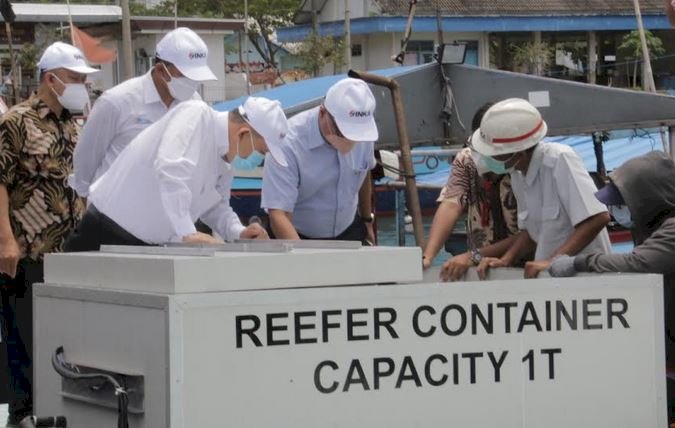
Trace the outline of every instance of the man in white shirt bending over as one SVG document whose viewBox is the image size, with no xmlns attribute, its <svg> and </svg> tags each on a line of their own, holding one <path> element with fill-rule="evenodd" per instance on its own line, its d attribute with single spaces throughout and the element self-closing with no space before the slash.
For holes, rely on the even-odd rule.
<svg viewBox="0 0 675 428">
<path fill-rule="evenodd" d="M 525 278 L 535 278 L 542 270 L 547 270 L 554 256 L 612 252 L 606 227 L 610 220 L 607 207 L 595 198 L 596 187 L 579 156 L 569 146 L 542 141 L 548 128 L 539 111 L 526 100 L 511 98 L 497 103 L 487 110 L 478 129 L 471 138 L 472 147 L 482 155 L 490 157 L 510 172 L 513 191 L 518 203 L 518 224 L 520 231 L 513 239 L 504 240 L 480 249 L 481 260 L 478 267 L 479 277 L 484 278 L 487 268 L 509 266 L 534 252 L 534 260 L 525 264 Z"/>
<path fill-rule="evenodd" d="M 88 210 L 79 225 L 66 242 L 66 251 L 85 251 L 98 250 L 101 245 L 149 245 L 171 242 L 204 243 L 218 243 L 222 241 L 196 230 L 194 224 L 198 218 L 227 240 L 242 239 L 268 239 L 267 233 L 258 223 L 244 227 L 229 204 L 233 167 L 239 169 L 254 168 L 262 163 L 265 153 L 269 152 L 278 164 L 287 165 L 282 146 L 287 129 L 287 121 L 279 102 L 250 96 L 241 107 L 230 112 L 217 112 L 203 102 L 194 100 L 182 103 L 132 141 L 104 175 L 91 186 Z"/>
<path fill-rule="evenodd" d="M 73 156 L 74 166 L 73 173 L 69 178 L 69 184 L 81 197 L 88 197 L 90 185 L 107 171 L 110 166 L 130 141 L 146 128 L 157 121 L 180 102 L 192 99 L 201 99 L 197 91 L 201 82 L 217 79 L 207 64 L 208 54 L 207 46 L 199 36 L 188 28 L 177 28 L 164 36 L 156 46 L 155 64 L 150 71 L 141 76 L 130 79 L 106 91 L 96 102 L 89 116 L 81 134 Z"/>
</svg>

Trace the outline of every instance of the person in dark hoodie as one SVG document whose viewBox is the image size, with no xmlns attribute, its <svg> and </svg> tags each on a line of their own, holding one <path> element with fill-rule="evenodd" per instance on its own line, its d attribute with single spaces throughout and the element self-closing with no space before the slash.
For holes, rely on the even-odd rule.
<svg viewBox="0 0 675 428">
<path fill-rule="evenodd" d="M 675 314 L 673 308 L 675 280 L 675 162 L 662 152 L 652 152 L 628 161 L 608 176 L 611 182 L 596 193 L 596 197 L 610 207 L 610 212 L 617 222 L 632 231 L 635 247 L 631 253 L 621 254 L 606 254 L 600 253 L 581 255 L 575 257 L 563 256 L 554 259 L 549 269 L 550 276 L 559 277 L 573 276 L 578 272 L 627 272 L 658 273 L 664 275 L 664 290 L 667 367 L 670 373 L 667 384 L 670 423 L 675 423 L 675 381 L 672 377 L 675 369 Z"/>
</svg>

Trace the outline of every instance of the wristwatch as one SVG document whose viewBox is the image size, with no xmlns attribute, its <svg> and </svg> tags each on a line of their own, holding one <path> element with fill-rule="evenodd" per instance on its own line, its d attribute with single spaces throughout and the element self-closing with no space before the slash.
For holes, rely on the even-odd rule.
<svg viewBox="0 0 675 428">
<path fill-rule="evenodd" d="M 470 256 L 471 260 L 471 261 L 475 266 L 479 265 L 482 259 L 482 256 L 479 249 L 471 250 Z"/>
<path fill-rule="evenodd" d="M 361 216 L 362 221 L 366 223 L 373 223 L 375 218 L 374 212 L 373 214 L 372 211 L 369 216 Z"/>
</svg>

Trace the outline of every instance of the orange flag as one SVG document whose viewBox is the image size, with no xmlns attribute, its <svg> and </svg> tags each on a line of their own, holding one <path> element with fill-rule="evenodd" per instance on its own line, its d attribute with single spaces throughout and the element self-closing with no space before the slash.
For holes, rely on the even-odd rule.
<svg viewBox="0 0 675 428">
<path fill-rule="evenodd" d="M 101 46 L 101 41 L 89 35 L 85 32 L 77 28 L 74 24 L 70 24 L 72 44 L 81 50 L 89 63 L 96 64 L 102 64 L 111 62 L 115 60 L 117 56 L 117 52 L 116 49 L 109 49 Z"/>
</svg>

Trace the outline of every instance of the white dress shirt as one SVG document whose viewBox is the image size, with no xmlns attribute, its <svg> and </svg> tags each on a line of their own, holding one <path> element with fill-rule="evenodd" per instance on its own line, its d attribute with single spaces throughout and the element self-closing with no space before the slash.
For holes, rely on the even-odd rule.
<svg viewBox="0 0 675 428">
<path fill-rule="evenodd" d="M 520 230 L 527 230 L 530 236 L 537 244 L 535 260 L 548 259 L 564 244 L 574 231 L 574 226 L 595 215 L 607 211 L 606 206 L 597 200 L 594 194 L 597 190 L 581 159 L 570 146 L 554 143 L 540 142 L 534 150 L 526 176 L 517 170 L 511 173 L 512 188 L 518 203 L 518 222 Z M 600 253 L 611 253 L 611 246 L 608 233 L 605 227 L 579 254 Z"/>
<path fill-rule="evenodd" d="M 180 241 L 183 237 L 196 231 L 194 223 L 199 218 L 227 240 L 238 239 L 244 228 L 229 204 L 231 184 L 233 177 L 232 167 L 222 159 L 229 147 L 227 113 L 217 112 L 201 101 L 192 100 L 181 103 L 135 138 L 118 157 L 107 172 L 90 187 L 90 200 L 98 210 L 110 218 L 127 231 L 147 243 L 155 244 Z"/>
<path fill-rule="evenodd" d="M 69 178 L 69 184 L 81 197 L 87 197 L 90 185 L 107 171 L 112 163 L 133 138 L 150 125 L 156 122 L 173 107 L 179 103 L 175 99 L 168 108 L 161 99 L 152 79 L 151 71 L 141 76 L 130 79 L 108 90 L 96 101 L 83 129 L 73 155 L 73 173 Z M 200 99 L 199 95 L 195 92 L 195 99 Z"/>
<path fill-rule="evenodd" d="M 264 209 L 278 209 L 292 214 L 292 222 L 298 233 L 311 238 L 333 238 L 343 232 L 353 223 L 357 209 L 359 191 L 367 174 L 375 165 L 374 142 L 360 142 L 355 144 L 353 149 L 344 156 L 323 139 L 319 129 L 319 106 L 296 115 L 289 120 L 289 130 L 283 150 L 288 164 L 286 168 L 277 163 L 270 155 L 266 156 L 263 178 L 261 205 Z"/>
</svg>

